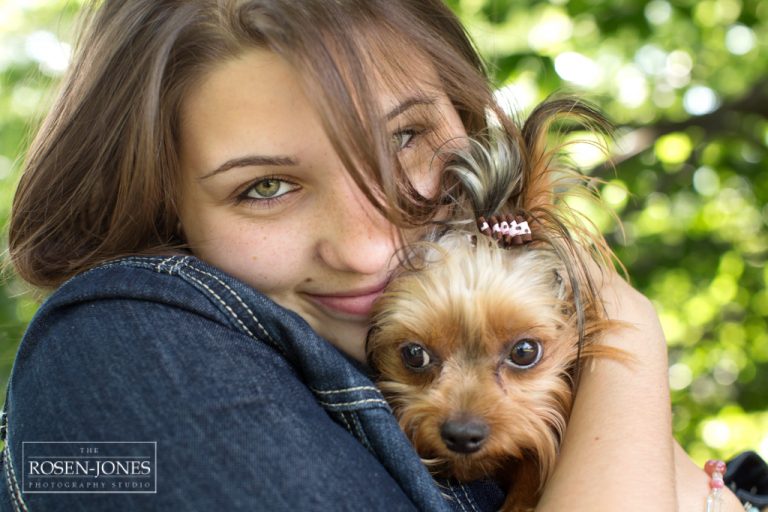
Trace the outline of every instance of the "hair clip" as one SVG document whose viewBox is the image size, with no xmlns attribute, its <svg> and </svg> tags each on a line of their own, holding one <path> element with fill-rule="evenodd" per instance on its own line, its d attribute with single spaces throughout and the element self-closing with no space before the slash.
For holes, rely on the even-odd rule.
<svg viewBox="0 0 768 512">
<path fill-rule="evenodd" d="M 504 248 L 526 244 L 532 241 L 532 234 L 528 222 L 520 215 L 504 214 L 506 215 L 491 216 L 490 221 L 481 216 L 477 219 L 477 225 L 480 232 L 493 239 L 498 241 L 499 245 Z"/>
</svg>

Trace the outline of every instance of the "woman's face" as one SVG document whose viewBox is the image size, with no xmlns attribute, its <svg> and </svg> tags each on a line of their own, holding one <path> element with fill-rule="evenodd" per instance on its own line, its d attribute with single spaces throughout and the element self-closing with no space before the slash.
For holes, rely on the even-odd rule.
<svg viewBox="0 0 768 512">
<path fill-rule="evenodd" d="M 180 160 L 184 178 L 180 214 L 184 234 L 195 255 L 258 289 L 279 304 L 300 314 L 320 335 L 351 356 L 364 361 L 364 345 L 371 305 L 385 286 L 396 263 L 396 240 L 394 228 L 364 197 L 342 165 L 294 71 L 282 58 L 265 50 L 254 50 L 214 68 L 188 95 L 182 107 Z M 418 178 L 415 185 L 424 193 L 434 189 L 436 177 L 428 172 L 437 133 L 442 140 L 465 133 L 457 114 L 445 94 L 425 82 L 407 94 L 382 90 L 376 99 L 392 133 L 393 147 L 406 170 Z"/>
</svg>

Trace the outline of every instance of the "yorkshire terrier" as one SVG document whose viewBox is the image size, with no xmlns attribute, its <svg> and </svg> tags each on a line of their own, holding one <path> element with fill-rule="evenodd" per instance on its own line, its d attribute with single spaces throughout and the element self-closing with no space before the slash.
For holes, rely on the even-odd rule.
<svg viewBox="0 0 768 512">
<path fill-rule="evenodd" d="M 557 151 L 545 150 L 550 124 L 563 116 L 575 116 L 602 129 L 608 125 L 595 110 L 578 102 L 557 101 L 544 104 L 533 112 L 521 131 L 500 128 L 492 141 L 470 143 L 470 147 L 454 152 L 445 165 L 446 186 L 460 221 L 441 228 L 431 241 L 417 244 L 374 307 L 373 324 L 367 343 L 368 361 L 378 375 L 378 384 L 391 404 L 401 426 L 432 474 L 464 481 L 493 477 L 508 489 L 504 512 L 528 511 L 534 507 L 553 468 L 567 424 L 581 367 L 589 357 L 622 357 L 595 342 L 614 323 L 606 319 L 594 279 L 612 260 L 601 236 L 584 227 L 561 200 L 562 169 L 555 165 Z"/>
</svg>

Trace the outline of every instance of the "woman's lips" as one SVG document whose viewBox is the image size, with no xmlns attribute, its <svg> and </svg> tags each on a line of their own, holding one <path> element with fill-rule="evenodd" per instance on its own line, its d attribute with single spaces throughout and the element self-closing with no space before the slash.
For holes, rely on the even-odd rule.
<svg viewBox="0 0 768 512">
<path fill-rule="evenodd" d="M 359 290 L 332 294 L 306 294 L 309 299 L 324 309 L 334 312 L 355 317 L 366 318 L 369 316 L 374 302 L 382 293 L 387 283 Z"/>
</svg>

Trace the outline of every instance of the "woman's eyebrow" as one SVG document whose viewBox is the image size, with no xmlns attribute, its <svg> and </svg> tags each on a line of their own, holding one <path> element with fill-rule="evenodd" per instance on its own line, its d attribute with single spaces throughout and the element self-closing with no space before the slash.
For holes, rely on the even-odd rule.
<svg viewBox="0 0 768 512">
<path fill-rule="evenodd" d="M 200 182 L 213 176 L 231 169 L 240 167 L 257 166 L 294 166 L 298 165 L 298 161 L 293 158 L 284 156 L 272 156 L 250 155 L 229 160 L 214 170 L 199 178 Z"/>
<path fill-rule="evenodd" d="M 390 120 L 398 116 L 414 106 L 421 105 L 434 105 L 436 101 L 436 97 L 432 97 L 424 95 L 417 95 L 419 96 L 414 96 L 407 99 L 394 108 L 386 114 L 386 119 Z"/>
<path fill-rule="evenodd" d="M 214 170 L 199 178 L 200 182 L 213 176 L 237 167 L 258 166 L 295 166 L 299 164 L 294 158 L 283 156 L 272 156 L 250 155 L 229 160 Z M 415 106 L 422 105 L 434 105 L 436 98 L 424 95 L 419 95 L 408 98 L 385 115 L 388 121 L 400 115 Z"/>
</svg>

